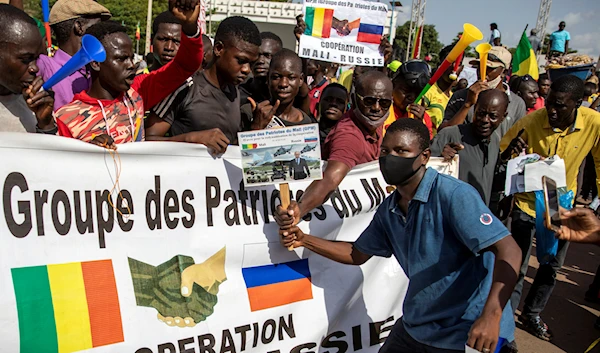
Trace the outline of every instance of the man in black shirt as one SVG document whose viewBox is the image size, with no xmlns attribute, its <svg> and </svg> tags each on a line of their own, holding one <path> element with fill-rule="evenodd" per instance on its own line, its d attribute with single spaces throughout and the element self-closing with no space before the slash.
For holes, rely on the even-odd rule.
<svg viewBox="0 0 600 353">
<path fill-rule="evenodd" d="M 150 116 L 146 122 L 146 140 L 165 140 L 204 144 L 215 152 L 220 153 L 224 152 L 229 144 L 237 142 L 237 132 L 241 131 L 240 98 L 237 86 L 246 80 L 251 71 L 251 66 L 258 58 L 259 47 L 261 43 L 258 29 L 252 21 L 244 17 L 234 16 L 222 21 L 216 33 L 213 51 L 213 59 L 210 65 L 206 70 L 197 73 L 192 77 L 193 83 L 187 89 L 187 94 L 178 96 L 168 112 L 164 115 L 162 119 L 155 115 Z M 164 137 L 168 131 L 170 136 Z"/>
<path fill-rule="evenodd" d="M 271 61 L 274 55 L 283 48 L 283 44 L 281 38 L 272 32 L 260 32 L 261 42 L 258 59 L 254 64 L 252 68 L 253 77 L 246 82 L 240 85 L 239 89 L 241 98 L 241 105 L 248 103 L 248 97 L 252 97 L 255 102 L 261 102 L 269 99 L 268 74 Z"/>
</svg>

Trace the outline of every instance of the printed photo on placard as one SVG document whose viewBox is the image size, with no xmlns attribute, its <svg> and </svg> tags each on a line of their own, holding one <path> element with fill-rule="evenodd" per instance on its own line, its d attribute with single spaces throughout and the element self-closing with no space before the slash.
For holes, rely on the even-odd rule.
<svg viewBox="0 0 600 353">
<path fill-rule="evenodd" d="M 297 181 L 317 180 L 322 179 L 321 151 L 319 141 L 318 123 L 293 127 L 243 132 L 238 134 L 242 157 L 243 180 L 246 186 L 272 185 Z"/>
</svg>

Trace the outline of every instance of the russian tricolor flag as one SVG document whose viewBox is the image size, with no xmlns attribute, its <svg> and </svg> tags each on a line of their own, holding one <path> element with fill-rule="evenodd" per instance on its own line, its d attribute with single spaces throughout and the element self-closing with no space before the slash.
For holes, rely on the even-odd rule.
<svg viewBox="0 0 600 353">
<path fill-rule="evenodd" d="M 244 256 L 242 274 L 246 285 L 251 311 L 256 311 L 289 304 L 313 298 L 312 291 L 311 275 L 308 260 L 302 258 L 294 251 L 289 251 L 277 243 L 245 244 L 244 249 Z"/>
<path fill-rule="evenodd" d="M 377 44 L 380 44 L 383 33 L 384 27 L 379 25 L 368 24 L 360 23 L 357 39 L 358 42 Z"/>
</svg>

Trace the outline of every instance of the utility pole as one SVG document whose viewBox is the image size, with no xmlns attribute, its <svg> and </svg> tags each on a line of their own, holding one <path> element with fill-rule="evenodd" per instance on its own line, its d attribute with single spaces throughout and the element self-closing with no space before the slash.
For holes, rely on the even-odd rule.
<svg viewBox="0 0 600 353">
<path fill-rule="evenodd" d="M 146 28 L 145 49 L 145 55 L 147 55 L 150 51 L 151 34 L 152 14 L 152 4 L 153 0 L 148 0 L 148 4 L 147 21 Z"/>
<path fill-rule="evenodd" d="M 423 31 L 425 12 L 426 0 L 413 0 L 411 10 L 411 19 L 409 31 L 409 36 L 408 40 L 406 53 L 405 60 L 409 60 L 409 58 L 412 58 L 411 53 L 414 49 L 415 46 L 412 44 L 417 44 L 416 46 L 418 50 L 415 53 L 415 57 L 418 57 L 421 46 Z M 418 38 L 414 37 L 418 36 Z"/>
<path fill-rule="evenodd" d="M 540 0 L 540 7 L 535 28 L 537 29 L 537 32 L 540 37 L 542 44 L 544 43 L 547 23 L 549 19 L 552 0 Z"/>
</svg>

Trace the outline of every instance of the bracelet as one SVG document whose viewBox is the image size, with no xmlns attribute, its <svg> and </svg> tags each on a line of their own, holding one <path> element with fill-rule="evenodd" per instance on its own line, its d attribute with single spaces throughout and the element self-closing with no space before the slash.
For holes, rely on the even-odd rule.
<svg viewBox="0 0 600 353">
<path fill-rule="evenodd" d="M 58 126 L 56 125 L 54 125 L 54 127 L 50 129 L 45 130 L 38 127 L 40 126 L 36 125 L 36 133 L 46 134 L 53 135 L 57 135 L 58 131 Z"/>
<path fill-rule="evenodd" d="M 197 26 L 197 30 L 195 34 L 192 36 L 188 36 L 188 38 L 196 38 L 200 35 L 201 31 L 201 30 L 200 26 Z"/>
</svg>

